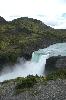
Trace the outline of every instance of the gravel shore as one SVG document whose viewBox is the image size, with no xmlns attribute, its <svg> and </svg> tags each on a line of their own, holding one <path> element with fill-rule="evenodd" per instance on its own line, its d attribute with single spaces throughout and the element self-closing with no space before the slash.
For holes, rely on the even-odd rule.
<svg viewBox="0 0 66 100">
<path fill-rule="evenodd" d="M 61 80 L 63 79 L 58 79 L 54 81 L 55 80 L 52 80 L 48 81 L 45 85 L 42 81 L 42 83 L 38 83 L 35 85 L 34 85 L 32 89 L 28 90 L 22 91 L 22 93 L 15 95 L 15 90 L 16 82 L 13 81 L 4 83 L 0 83 L 0 100 L 66 100 L 66 79 Z"/>
</svg>

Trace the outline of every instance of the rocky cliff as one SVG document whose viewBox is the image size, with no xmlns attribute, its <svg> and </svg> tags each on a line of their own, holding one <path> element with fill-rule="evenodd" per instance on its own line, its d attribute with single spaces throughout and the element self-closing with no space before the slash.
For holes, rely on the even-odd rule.
<svg viewBox="0 0 66 100">
<path fill-rule="evenodd" d="M 57 69 L 62 69 L 66 68 L 66 56 L 53 56 L 55 57 L 50 57 L 50 58 L 46 60 L 45 71 L 46 75 L 47 74 L 52 71 L 59 70 Z"/>
</svg>

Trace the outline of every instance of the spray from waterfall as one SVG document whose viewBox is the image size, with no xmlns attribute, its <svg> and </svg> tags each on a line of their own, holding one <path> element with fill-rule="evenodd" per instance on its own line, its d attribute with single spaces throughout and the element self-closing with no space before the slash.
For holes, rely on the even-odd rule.
<svg viewBox="0 0 66 100">
<path fill-rule="evenodd" d="M 7 68 L 5 65 L 4 69 L 0 72 L 0 82 L 4 81 L 5 80 L 13 79 L 19 77 L 26 77 L 28 75 L 36 75 L 36 74 L 40 76 L 40 75 L 44 75 L 46 60 L 46 59 L 50 58 L 49 57 L 61 55 L 62 56 L 66 56 L 66 43 L 59 43 L 52 45 L 47 48 L 38 50 L 38 51 L 33 52 L 32 57 L 33 58 L 29 61 L 25 61 L 24 59 L 20 58 L 19 62 L 20 61 L 19 63 L 14 65 L 14 67 L 13 65 L 11 70 L 11 66 L 7 66 Z"/>
<path fill-rule="evenodd" d="M 36 75 L 36 74 L 40 76 L 40 75 L 44 75 L 44 72 L 43 74 L 45 67 L 46 61 L 46 57 L 49 55 L 42 55 L 38 61 L 37 62 L 32 60 L 31 58 L 31 61 L 25 61 L 22 59 L 20 59 L 20 63 L 16 64 L 13 66 L 12 65 L 12 69 L 8 66 L 3 69 L 0 76 L 0 82 L 4 81 L 5 80 L 14 79 L 18 77 L 26 77 L 28 75 Z"/>
</svg>

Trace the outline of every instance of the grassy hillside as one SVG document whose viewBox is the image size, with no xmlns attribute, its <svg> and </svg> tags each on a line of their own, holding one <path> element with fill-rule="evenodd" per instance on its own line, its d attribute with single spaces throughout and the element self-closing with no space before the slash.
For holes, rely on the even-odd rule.
<svg viewBox="0 0 66 100">
<path fill-rule="evenodd" d="M 66 41 L 66 30 L 56 30 L 46 25 L 40 21 L 35 19 L 25 17 L 16 19 L 12 21 L 7 22 L 4 18 L 0 17 L 0 64 L 2 65 L 4 63 L 9 63 L 13 62 L 12 63 L 16 62 L 16 60 L 17 58 L 22 56 L 26 58 L 27 59 L 31 58 L 31 56 L 32 52 L 39 49 L 39 48 L 43 48 L 46 47 L 51 44 L 58 42 L 62 42 Z"/>
</svg>

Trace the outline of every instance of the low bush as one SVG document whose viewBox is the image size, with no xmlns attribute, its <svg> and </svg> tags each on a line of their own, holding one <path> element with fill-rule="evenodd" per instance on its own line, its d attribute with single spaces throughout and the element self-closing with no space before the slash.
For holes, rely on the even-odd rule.
<svg viewBox="0 0 66 100">
<path fill-rule="evenodd" d="M 48 80 L 55 80 L 59 78 L 64 79 L 66 78 L 66 69 L 58 69 L 58 70 L 47 75 L 46 78 Z"/>
<path fill-rule="evenodd" d="M 36 83 L 37 83 L 35 76 L 30 75 L 26 77 L 27 78 L 18 79 L 17 86 L 16 84 L 16 89 L 21 89 L 34 87 L 32 86 Z"/>
</svg>

